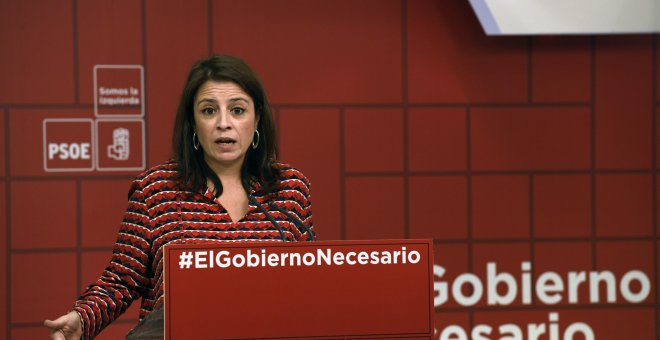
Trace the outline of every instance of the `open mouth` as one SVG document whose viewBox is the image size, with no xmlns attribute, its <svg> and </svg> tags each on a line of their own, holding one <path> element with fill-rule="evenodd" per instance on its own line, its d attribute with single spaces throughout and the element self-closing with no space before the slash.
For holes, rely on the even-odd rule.
<svg viewBox="0 0 660 340">
<path fill-rule="evenodd" d="M 214 141 L 216 144 L 220 144 L 225 145 L 232 144 L 236 143 L 236 140 L 226 137 L 223 137 L 219 138 Z"/>
</svg>

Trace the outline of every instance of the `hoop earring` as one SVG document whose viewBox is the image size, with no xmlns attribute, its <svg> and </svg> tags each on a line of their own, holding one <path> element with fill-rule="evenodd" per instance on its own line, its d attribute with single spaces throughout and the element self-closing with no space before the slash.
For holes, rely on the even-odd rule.
<svg viewBox="0 0 660 340">
<path fill-rule="evenodd" d="M 199 141 L 197 137 L 195 132 L 193 132 L 193 147 L 195 150 L 199 150 Z"/>
<path fill-rule="evenodd" d="M 256 136 L 256 141 L 255 143 L 255 139 L 253 136 L 253 140 L 251 144 L 252 148 L 255 149 L 258 147 L 260 139 L 260 135 L 258 130 L 255 130 Z"/>
</svg>

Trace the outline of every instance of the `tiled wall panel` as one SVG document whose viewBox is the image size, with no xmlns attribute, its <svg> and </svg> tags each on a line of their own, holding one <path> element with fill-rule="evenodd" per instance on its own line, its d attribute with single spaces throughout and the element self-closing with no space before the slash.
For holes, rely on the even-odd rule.
<svg viewBox="0 0 660 340">
<path fill-rule="evenodd" d="M 625 36 L 596 37 L 595 64 L 595 97 L 594 101 L 595 115 L 596 164 L 600 168 L 647 168 L 651 167 L 652 133 L 652 90 L 653 78 L 652 37 L 648 36 L 629 37 Z"/>
<path fill-rule="evenodd" d="M 209 54 L 209 25 L 208 6 L 209 2 L 205 0 L 179 1 L 143 0 L 143 5 L 145 18 L 143 31 L 137 32 L 144 35 L 146 40 L 143 53 L 145 68 L 147 119 L 147 129 L 148 165 L 160 164 L 171 157 L 171 138 L 173 127 L 173 123 L 183 86 L 189 70 L 193 63 Z M 224 51 L 215 51 L 220 54 Z"/>
<path fill-rule="evenodd" d="M 4 247 L 7 243 L 6 234 L 7 236 L 7 204 L 6 195 L 7 186 L 5 181 L 0 181 L 0 217 L 0 240 L 0 244 Z M 8 306 L 7 283 L 8 274 L 7 267 L 7 252 L 5 251 L 0 252 L 0 306 Z M 0 334 L 5 334 L 8 328 L 7 315 L 8 317 L 6 308 L 0 309 Z"/>
<path fill-rule="evenodd" d="M 485 102 L 522 102 L 528 100 L 528 60 L 526 39 L 505 37 L 490 39 L 484 35 L 467 3 L 462 1 L 444 3 L 429 0 L 407 1 L 408 59 L 408 92 L 410 102 L 476 103 Z"/>
<path fill-rule="evenodd" d="M 534 39 L 532 52 L 532 98 L 534 102 L 586 102 L 591 100 L 592 61 L 589 37 L 581 36 L 570 37 L 542 36 Z"/>
<path fill-rule="evenodd" d="M 466 239 L 468 235 L 467 230 L 467 180 L 465 176 L 414 176 L 409 178 L 409 190 L 407 199 L 410 213 L 410 238 L 459 239 Z"/>
<path fill-rule="evenodd" d="M 657 133 L 657 132 L 660 128 L 660 101 L 659 99 L 659 104 L 655 106 L 655 146 L 655 162 L 654 167 L 657 168 L 660 163 L 660 138 Z"/>
<path fill-rule="evenodd" d="M 589 137 L 590 125 L 589 109 L 585 107 L 510 107 L 510 108 L 498 106 L 490 108 L 474 108 L 471 113 L 471 125 L 472 163 L 475 170 L 575 169 L 585 169 L 589 167 L 590 151 L 590 141 Z"/>
<path fill-rule="evenodd" d="M 30 0 L 21 2 L 5 1 L 0 2 L 0 46 L 2 46 L 2 63 L 0 63 L 0 103 L 58 104 L 74 102 L 75 94 L 74 65 L 74 52 L 73 11 L 71 1 L 59 2 Z"/>
<path fill-rule="evenodd" d="M 12 203 L 10 212 L 11 216 L 10 222 L 11 244 L 12 249 L 66 248 L 76 247 L 76 205 L 78 200 L 75 182 L 67 180 L 61 181 L 13 181 L 10 186 L 10 198 Z"/>
<path fill-rule="evenodd" d="M 592 232 L 591 203 L 592 205 L 591 190 L 591 178 L 585 174 L 571 174 L 565 175 L 553 174 L 535 176 L 533 180 L 534 190 L 534 229 L 535 237 L 545 238 L 560 237 L 589 237 Z"/>
<path fill-rule="evenodd" d="M 404 237 L 404 209 L 403 181 L 402 177 L 386 176 L 377 177 L 349 177 L 345 179 L 346 193 L 345 201 L 346 217 L 346 239 L 395 239 Z"/>
<path fill-rule="evenodd" d="M 529 179 L 525 176 L 490 176 L 475 176 L 472 180 L 472 211 L 473 231 L 472 236 L 478 238 L 518 238 L 530 236 L 529 219 Z"/>
<path fill-rule="evenodd" d="M 591 325 L 597 339 L 657 339 L 660 248 L 658 229 L 660 142 L 660 46 L 657 35 L 486 37 L 467 1 L 403 0 L 329 1 L 325 0 L 241 1 L 209 0 L 61 1 L 0 1 L 0 307 L 0 338 L 25 339 L 48 337 L 42 321 L 64 313 L 85 286 L 99 277 L 108 260 L 126 204 L 130 181 L 141 171 L 47 171 L 44 162 L 44 119 L 93 119 L 93 65 L 141 65 L 144 69 L 145 97 L 146 168 L 171 157 L 171 132 L 181 90 L 191 64 L 211 53 L 234 54 L 246 59 L 260 75 L 275 111 L 279 131 L 280 159 L 302 170 L 311 181 L 315 225 L 320 239 L 433 238 L 435 287 L 444 287 L 445 302 L 436 294 L 435 339 L 467 337 L 475 325 L 490 324 L 495 339 L 500 324 L 556 323 L 562 332 L 575 321 Z M 489 305 L 486 294 L 471 307 L 458 304 L 451 284 L 468 273 L 482 281 L 485 294 L 488 263 L 518 279 L 523 271 L 537 278 L 552 271 L 565 277 L 568 272 L 611 271 L 618 280 L 634 269 L 647 276 L 650 292 L 640 303 L 629 303 L 617 292 L 617 302 L 602 306 L 589 302 L 588 284 L 577 288 L 578 304 L 569 303 L 566 293 L 557 304 L 547 304 L 534 295 L 528 304 L 518 296 L 508 305 Z M 122 318 L 107 328 L 98 339 L 120 339 L 136 322 L 140 301 L 136 301 Z M 461 291 L 465 296 L 475 292 L 468 284 Z M 496 292 L 507 294 L 505 284 L 498 284 Z M 634 292 L 642 288 L 638 282 L 631 285 Z M 549 320 L 555 311 L 559 321 Z"/>
<path fill-rule="evenodd" d="M 286 0 L 276 2 L 265 0 L 244 1 L 215 1 L 213 7 L 213 16 L 218 19 L 213 22 L 213 47 L 215 51 L 242 56 L 258 70 L 264 83 L 270 90 L 270 99 L 276 103 L 321 103 L 338 102 L 361 103 L 401 103 L 402 55 L 401 2 L 392 0 L 370 0 L 354 2 L 349 0 L 327 1 Z M 251 28 L 246 30 L 245 24 Z"/>
<path fill-rule="evenodd" d="M 408 143 L 408 163 L 410 171 L 464 171 L 467 167 L 467 141 L 466 112 L 465 108 L 411 108 L 408 112 L 408 127 L 407 131 Z"/>
<path fill-rule="evenodd" d="M 345 133 L 344 148 L 346 160 L 346 170 L 353 172 L 368 172 L 397 171 L 403 170 L 403 153 L 404 145 L 402 128 L 403 124 L 402 109 L 354 109 L 346 111 L 343 128 Z"/>
<path fill-rule="evenodd" d="M 603 236 L 653 236 L 653 197 L 652 176 L 645 174 L 610 174 L 596 176 L 596 214 L 597 234 Z"/>
<path fill-rule="evenodd" d="M 5 176 L 6 172 L 6 166 L 7 162 L 6 158 L 6 147 L 5 138 L 7 135 L 5 128 L 5 117 L 7 117 L 6 113 L 1 111 L 0 116 L 0 176 Z"/>
<path fill-rule="evenodd" d="M 339 135 L 335 132 L 339 131 L 340 115 L 339 110 L 323 109 L 283 109 L 279 111 L 280 135 L 280 146 L 281 158 L 303 172 L 311 182 L 312 190 L 313 217 L 315 225 L 322 226 L 319 230 L 319 238 L 328 239 L 341 239 L 340 174 L 340 144 Z M 315 159 L 309 155 L 324 154 L 323 159 Z"/>
<path fill-rule="evenodd" d="M 41 323 L 44 319 L 59 315 L 72 306 L 72 302 L 78 295 L 76 281 L 76 263 L 75 254 L 68 252 L 56 252 L 50 253 L 40 252 L 42 253 L 18 254 L 12 254 L 10 261 L 11 266 L 10 279 L 10 285 L 11 295 L 9 299 L 10 306 L 9 310 L 10 314 L 9 319 L 11 323 Z M 40 285 L 46 282 L 51 282 L 46 289 Z"/>
<path fill-rule="evenodd" d="M 99 2 L 77 1 L 78 32 L 78 69 L 80 102 L 92 104 L 94 100 L 93 95 L 93 69 L 95 65 L 119 64 L 124 65 L 142 65 L 142 15 L 141 3 L 137 1 L 125 0 L 119 1 L 105 0 Z"/>
<path fill-rule="evenodd" d="M 127 180 L 89 180 L 81 182 L 81 190 L 80 194 L 81 206 L 81 245 L 87 247 L 112 247 L 117 237 L 117 232 L 124 216 L 124 212 L 127 206 L 128 190 L 131 183 Z"/>
</svg>

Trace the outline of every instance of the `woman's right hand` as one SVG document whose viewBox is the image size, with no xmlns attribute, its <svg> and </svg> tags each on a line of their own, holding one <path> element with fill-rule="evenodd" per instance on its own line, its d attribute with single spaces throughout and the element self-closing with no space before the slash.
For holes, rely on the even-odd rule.
<svg viewBox="0 0 660 340">
<path fill-rule="evenodd" d="M 53 321 L 49 320 L 44 320 L 44 326 L 50 329 L 51 334 L 50 338 L 53 340 L 77 340 L 81 338 L 82 332 L 82 326 L 80 317 L 78 313 L 74 311 L 64 315 Z"/>
</svg>

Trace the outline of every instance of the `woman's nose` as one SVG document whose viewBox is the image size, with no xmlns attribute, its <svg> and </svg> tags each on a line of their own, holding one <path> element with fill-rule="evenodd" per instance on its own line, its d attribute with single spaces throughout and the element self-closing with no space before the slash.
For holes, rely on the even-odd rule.
<svg viewBox="0 0 660 340">
<path fill-rule="evenodd" d="M 226 110 L 220 110 L 218 115 L 217 124 L 217 128 L 223 130 L 231 128 L 231 125 L 229 120 L 230 118 L 229 112 Z"/>
</svg>

